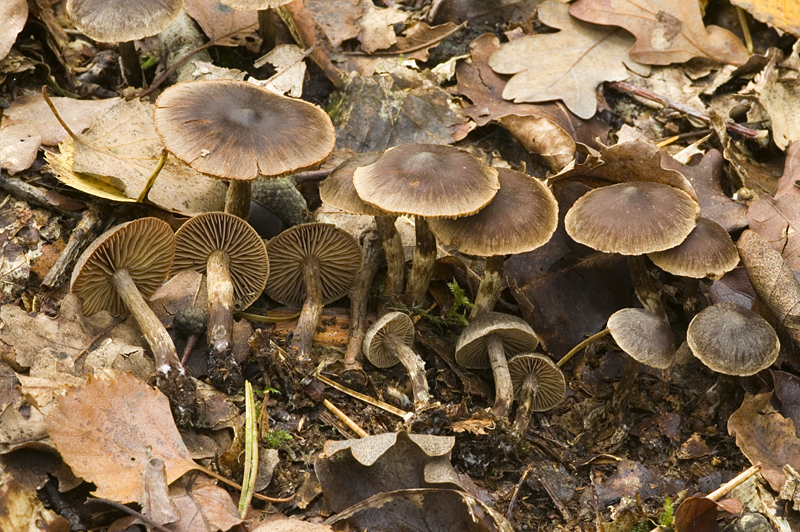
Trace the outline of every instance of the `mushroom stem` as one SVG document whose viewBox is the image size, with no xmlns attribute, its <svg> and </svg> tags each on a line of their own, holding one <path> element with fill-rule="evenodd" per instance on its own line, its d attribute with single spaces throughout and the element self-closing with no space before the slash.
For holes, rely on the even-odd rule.
<svg viewBox="0 0 800 532">
<path fill-rule="evenodd" d="M 628 266 L 637 297 L 644 308 L 652 312 L 665 321 L 669 322 L 664 307 L 657 289 L 650 276 L 647 266 L 646 259 L 642 254 L 637 256 L 628 256 Z"/>
<path fill-rule="evenodd" d="M 364 254 L 364 259 L 362 267 L 357 276 L 350 293 L 351 307 L 350 318 L 349 337 L 344 359 L 346 371 L 360 370 L 361 366 L 357 359 L 358 354 L 361 350 L 362 343 L 365 336 L 365 322 L 368 294 L 378 267 L 380 255 L 379 237 L 377 231 L 370 229 L 364 233 L 362 240 L 362 247 Z"/>
<path fill-rule="evenodd" d="M 513 387 L 501 336 L 495 333 L 491 333 L 485 337 L 485 341 L 495 382 L 496 397 L 494 405 L 492 409 L 495 415 L 499 417 L 506 417 L 513 401 Z"/>
<path fill-rule="evenodd" d="M 523 380 L 518 400 L 518 404 L 513 427 L 518 433 L 524 436 L 531 417 L 531 409 L 533 401 L 539 386 L 539 381 L 533 373 L 528 373 Z"/>
<path fill-rule="evenodd" d="M 262 39 L 262 51 L 266 53 L 273 49 L 276 44 L 276 26 L 272 10 L 270 9 L 263 9 L 258 11 L 259 34 Z"/>
<path fill-rule="evenodd" d="M 110 278 L 115 289 L 136 321 L 153 353 L 157 370 L 161 374 L 166 376 L 173 370 L 182 372 L 183 368 L 178 357 L 174 344 L 164 326 L 152 310 L 146 303 L 131 277 L 127 269 L 121 268 L 113 273 Z"/>
<path fill-rule="evenodd" d="M 224 212 L 230 214 L 234 215 L 246 221 L 249 216 L 251 196 L 252 196 L 252 185 L 250 181 L 238 180 L 232 180 L 227 191 Z"/>
<path fill-rule="evenodd" d="M 384 294 L 390 301 L 394 301 L 397 297 L 403 293 L 405 272 L 405 257 L 401 239 L 395 225 L 396 216 L 375 216 L 375 221 L 382 243 L 387 264 L 387 271 Z"/>
<path fill-rule="evenodd" d="M 406 294 L 409 298 L 411 306 L 418 306 L 422 304 L 428 289 L 432 275 L 436 257 L 436 238 L 429 228 L 427 221 L 422 216 L 415 216 L 415 228 L 416 242 L 413 254 L 413 261 L 406 288 Z"/>
<path fill-rule="evenodd" d="M 138 88 L 142 87 L 144 82 L 144 78 L 139 59 L 138 53 L 136 51 L 134 41 L 127 41 L 118 43 L 118 48 L 123 76 L 128 86 Z"/>
<path fill-rule="evenodd" d="M 320 278 L 319 260 L 308 256 L 302 263 L 302 270 L 306 293 L 306 297 L 293 335 L 292 346 L 298 350 L 299 357 L 310 360 L 311 349 L 313 341 L 313 335 L 322 312 L 323 305 L 322 286 Z"/>
<path fill-rule="evenodd" d="M 383 339 L 385 344 L 397 358 L 409 373 L 412 387 L 412 392 L 415 406 L 419 407 L 428 403 L 430 398 L 429 390 L 425 370 L 425 364 L 421 357 L 417 354 L 401 340 L 396 335 L 390 334 Z"/>
<path fill-rule="evenodd" d="M 209 255 L 207 262 L 207 289 L 210 315 L 207 324 L 207 340 L 210 350 L 211 357 L 230 349 L 232 345 L 233 311 L 233 305 L 234 293 L 229 270 L 229 255 L 223 250 L 218 250 Z"/>
<path fill-rule="evenodd" d="M 486 259 L 484 274 L 481 280 L 475 300 L 474 306 L 470 314 L 470 320 L 474 319 L 488 312 L 492 311 L 499 296 L 502 289 L 502 274 L 505 256 L 501 255 L 491 256 Z"/>
</svg>

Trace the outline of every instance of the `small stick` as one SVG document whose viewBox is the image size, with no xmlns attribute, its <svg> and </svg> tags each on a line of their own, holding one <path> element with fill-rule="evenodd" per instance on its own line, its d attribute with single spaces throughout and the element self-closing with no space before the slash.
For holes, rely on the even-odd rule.
<svg viewBox="0 0 800 532">
<path fill-rule="evenodd" d="M 359 426 L 359 425 L 327 399 L 323 399 L 324 406 L 329 410 L 347 426 L 362 438 L 370 435 Z"/>
<path fill-rule="evenodd" d="M 414 413 L 401 410 L 393 406 L 360 393 L 339 384 L 316 372 L 313 376 L 328 385 L 352 397 L 356 398 L 392 414 L 399 416 L 405 421 L 408 421 L 413 418 Z"/>
<path fill-rule="evenodd" d="M 753 52 L 753 42 L 750 30 L 746 18 L 746 14 L 744 10 L 739 6 L 735 6 L 735 7 L 747 50 L 751 55 Z"/>
<path fill-rule="evenodd" d="M 158 160 L 157 164 L 136 201 L 138 203 L 142 203 L 146 198 L 156 179 L 167 160 L 169 153 L 166 148 L 163 148 Z"/>
<path fill-rule="evenodd" d="M 531 471 L 534 463 L 530 463 L 523 472 L 518 483 L 515 488 L 506 514 L 506 518 L 509 522 L 512 520 L 514 507 L 515 507 L 521 487 L 528 475 Z"/>
<path fill-rule="evenodd" d="M 728 493 L 746 481 L 761 470 L 762 466 L 760 464 L 756 464 L 747 469 L 706 496 L 708 498 L 715 501 L 719 500 Z"/>
<path fill-rule="evenodd" d="M 58 258 L 49 271 L 42 282 L 42 286 L 46 288 L 51 289 L 58 287 L 67 277 L 67 273 L 82 252 L 91 242 L 95 235 L 95 230 L 100 227 L 101 222 L 98 211 L 97 206 L 91 206 L 83 212 L 81 219 L 78 223 L 70 236 L 68 241 Z"/>
</svg>

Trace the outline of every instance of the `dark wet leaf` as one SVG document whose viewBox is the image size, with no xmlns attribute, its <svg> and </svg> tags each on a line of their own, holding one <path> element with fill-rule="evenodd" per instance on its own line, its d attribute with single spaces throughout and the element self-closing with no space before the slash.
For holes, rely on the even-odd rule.
<svg viewBox="0 0 800 532">
<path fill-rule="evenodd" d="M 674 523 L 676 532 L 717 532 L 719 529 L 716 519 L 720 506 L 714 501 L 705 497 L 689 497 L 681 503 L 676 512 Z"/>
<path fill-rule="evenodd" d="M 709 289 L 710 303 L 732 302 L 750 309 L 756 296 L 755 292 L 750 282 L 744 267 L 740 266 L 726 274 L 718 280 L 714 281 Z"/>
<path fill-rule="evenodd" d="M 800 377 L 782 371 L 774 370 L 770 370 L 774 384 L 774 391 L 776 398 L 781 402 L 780 412 L 783 416 L 790 419 L 794 422 L 796 434 L 800 437 L 800 403 Z"/>
<path fill-rule="evenodd" d="M 800 195 L 786 194 L 774 199 L 766 195 L 761 197 L 751 205 L 747 213 L 747 218 L 751 229 L 757 232 L 779 252 L 792 270 L 800 270 Z"/>
</svg>

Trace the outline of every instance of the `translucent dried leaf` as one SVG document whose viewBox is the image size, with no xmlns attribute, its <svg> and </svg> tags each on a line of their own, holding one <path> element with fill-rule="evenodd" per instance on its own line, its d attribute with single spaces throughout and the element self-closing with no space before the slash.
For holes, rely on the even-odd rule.
<svg viewBox="0 0 800 532">
<path fill-rule="evenodd" d="M 0 59 L 3 59 L 9 52 L 19 33 L 23 28 L 27 19 L 28 11 L 27 0 L 5 0 L 0 6 L 0 20 L 4 21 L 0 30 Z"/>
<path fill-rule="evenodd" d="M 766 23 L 796 36 L 800 36 L 800 5 L 793 0 L 731 0 L 731 4 L 740 7 L 751 14 L 755 19 Z"/>
</svg>

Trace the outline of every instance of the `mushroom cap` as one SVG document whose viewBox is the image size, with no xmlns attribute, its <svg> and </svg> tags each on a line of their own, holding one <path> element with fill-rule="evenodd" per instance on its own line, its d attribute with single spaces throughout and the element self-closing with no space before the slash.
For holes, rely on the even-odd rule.
<svg viewBox="0 0 800 532">
<path fill-rule="evenodd" d="M 511 315 L 495 312 L 488 312 L 475 319 L 464 329 L 457 342 L 455 356 L 457 361 L 461 366 L 472 369 L 484 369 L 490 367 L 488 351 L 484 338 L 490 334 L 498 334 L 502 339 L 504 349 L 507 357 L 526 352 L 533 351 L 539 343 L 538 338 L 528 323 L 521 318 Z"/>
<path fill-rule="evenodd" d="M 271 8 L 275 8 L 288 3 L 293 0 L 220 0 L 221 3 L 235 9 L 244 11 L 263 10 Z"/>
<path fill-rule="evenodd" d="M 122 268 L 127 269 L 131 278 L 145 299 L 149 298 L 162 284 L 167 277 L 173 260 L 175 245 L 174 233 L 167 222 L 151 217 L 146 217 L 115 226 L 98 237 L 80 256 L 73 270 L 70 291 L 82 298 L 84 315 L 90 315 L 104 309 L 117 316 L 124 314 L 127 310 L 111 281 L 111 275 Z"/>
<path fill-rule="evenodd" d="M 460 252 L 468 255 L 487 256 L 516 254 L 531 251 L 546 243 L 556 230 L 558 222 L 558 204 L 551 191 L 537 179 L 521 172 L 503 168 L 497 168 L 500 189 L 488 205 L 475 214 L 457 219 L 433 219 L 428 222 L 432 231 L 439 241 L 446 244 L 458 246 Z"/>
<path fill-rule="evenodd" d="M 672 248 L 681 243 L 693 229 L 699 213 L 699 205 L 685 192 L 673 187 L 659 183 L 637 181 L 618 184 L 591 190 L 576 201 L 565 217 L 566 231 L 573 240 L 599 251 L 629 255 L 638 255 Z"/>
<path fill-rule="evenodd" d="M 358 194 L 364 201 L 392 214 L 410 214 L 434 218 L 453 218 L 474 214 L 490 202 L 500 187 L 496 170 L 482 165 L 478 159 L 452 146 L 427 144 L 405 144 L 389 149 L 374 163 L 357 169 L 354 174 L 353 182 Z"/>
<path fill-rule="evenodd" d="M 514 391 L 515 398 L 519 399 L 526 376 L 532 373 L 538 382 L 534 395 L 530 411 L 539 412 L 550 410 L 563 400 L 566 390 L 566 382 L 561 370 L 552 360 L 545 356 L 535 353 L 526 353 L 515 356 L 508 361 L 508 367 Z"/>
<path fill-rule="evenodd" d="M 355 155 L 336 167 L 327 178 L 320 183 L 319 188 L 320 197 L 323 202 L 343 211 L 352 214 L 377 216 L 386 215 L 387 213 L 365 202 L 359 197 L 353 184 L 353 174 L 358 168 L 372 164 L 382 156 L 383 152 L 368 152 Z"/>
<path fill-rule="evenodd" d="M 183 82 L 168 88 L 157 99 L 154 114 L 154 124 L 160 138 L 169 151 L 200 172 L 225 179 L 252 180 L 260 175 L 275 176 L 312 165 L 326 158 L 333 148 L 335 141 L 334 129 L 329 117 L 322 109 L 310 103 L 278 95 L 250 83 L 234 80 L 204 80 Z"/>
<path fill-rule="evenodd" d="M 183 7 L 183 0 L 68 0 L 66 6 L 67 12 L 78 30 L 88 37 L 99 42 L 113 43 L 133 41 L 158 34 L 168 26 L 178 15 Z"/>
<path fill-rule="evenodd" d="M 361 247 L 353 236 L 332 224 L 316 223 L 309 223 L 291 227 L 268 242 L 267 247 L 271 275 L 267 281 L 266 291 L 270 298 L 288 306 L 300 306 L 306 298 L 306 291 L 303 278 L 302 265 L 303 260 L 313 256 L 319 263 L 322 288 L 323 304 L 328 304 L 346 295 L 362 266 L 363 258 Z"/>
<path fill-rule="evenodd" d="M 696 226 L 681 244 L 675 247 L 664 251 L 649 253 L 648 257 L 661 269 L 675 275 L 694 278 L 708 277 L 715 280 L 735 268 L 739 261 L 739 255 L 736 247 L 727 231 L 719 224 L 709 219 L 701 217 L 697 219 Z"/>
<path fill-rule="evenodd" d="M 205 273 L 209 256 L 216 251 L 224 250 L 229 258 L 229 268 L 234 295 L 234 304 L 237 309 L 244 309 L 256 301 L 265 288 L 269 270 L 269 263 L 265 244 L 256 231 L 247 223 L 236 216 L 220 212 L 211 212 L 198 215 L 187 221 L 175 234 L 176 246 L 172 272 L 189 269 Z"/>
<path fill-rule="evenodd" d="M 393 336 L 410 347 L 414 340 L 414 326 L 410 317 L 401 312 L 391 312 L 386 314 L 373 324 L 366 332 L 362 344 L 362 351 L 365 357 L 375 366 L 379 368 L 387 368 L 399 363 L 398 359 L 385 343 L 385 339 L 389 336 Z"/>
<path fill-rule="evenodd" d="M 626 308 L 615 312 L 608 320 L 608 328 L 617 345 L 626 353 L 637 361 L 654 368 L 664 369 L 672 365 L 676 354 L 675 339 L 669 324 L 650 311 L 638 308 Z"/>
<path fill-rule="evenodd" d="M 780 350 L 780 344 L 777 334 L 769 323 L 758 314 L 735 303 L 723 302 L 710 306 L 698 313 L 690 323 L 687 332 L 687 343 L 696 357 L 713 371 L 729 375 L 744 376 L 752 375 L 770 366 L 776 359 Z"/>
</svg>

